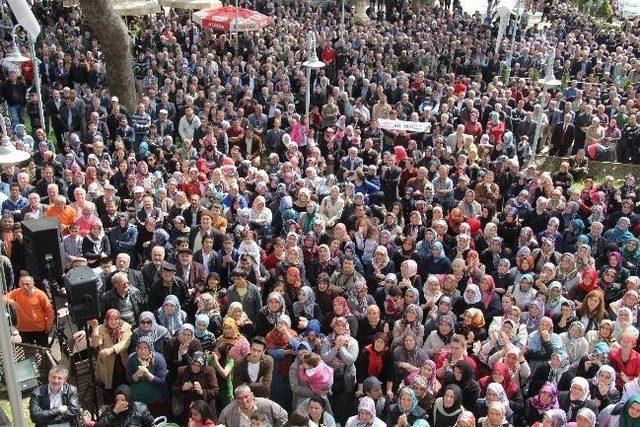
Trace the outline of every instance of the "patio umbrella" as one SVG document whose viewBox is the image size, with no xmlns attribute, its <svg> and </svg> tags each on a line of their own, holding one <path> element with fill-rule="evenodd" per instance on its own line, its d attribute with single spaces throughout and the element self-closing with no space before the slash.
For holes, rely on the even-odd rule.
<svg viewBox="0 0 640 427">
<path fill-rule="evenodd" d="M 214 9 L 222 7 L 222 3 L 218 0 L 158 0 L 159 5 L 165 7 L 177 9 L 188 9 L 193 10 L 210 9 Z"/>
<path fill-rule="evenodd" d="M 121 16 L 133 16 L 135 17 L 144 16 L 161 12 L 161 8 L 157 0 L 119 0 L 114 2 L 114 10 Z"/>
<path fill-rule="evenodd" d="M 205 28 L 210 28 L 220 32 L 236 32 L 253 31 L 261 29 L 269 25 L 271 21 L 269 17 L 252 10 L 230 6 L 213 9 L 206 9 L 193 13 L 193 21 Z"/>
</svg>

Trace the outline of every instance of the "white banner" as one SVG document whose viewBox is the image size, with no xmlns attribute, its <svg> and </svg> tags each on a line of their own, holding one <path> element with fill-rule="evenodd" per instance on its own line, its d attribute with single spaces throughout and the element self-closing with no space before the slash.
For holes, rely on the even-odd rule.
<svg viewBox="0 0 640 427">
<path fill-rule="evenodd" d="M 408 121 L 385 119 L 377 119 L 378 124 L 381 129 L 390 130 L 397 130 L 409 132 L 427 132 L 430 128 L 430 122 L 420 122 Z"/>
</svg>

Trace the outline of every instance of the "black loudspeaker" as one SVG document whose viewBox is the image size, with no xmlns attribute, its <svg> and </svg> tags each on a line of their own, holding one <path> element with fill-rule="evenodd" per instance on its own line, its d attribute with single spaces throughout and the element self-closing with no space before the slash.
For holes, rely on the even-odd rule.
<svg viewBox="0 0 640 427">
<path fill-rule="evenodd" d="M 23 242 L 27 271 L 37 280 L 47 279 L 58 280 L 63 276 L 63 268 L 61 244 L 60 223 L 57 218 L 42 218 L 35 220 L 26 220 L 21 222 L 23 234 Z"/>
<path fill-rule="evenodd" d="M 69 306 L 69 311 L 76 325 L 84 325 L 87 320 L 95 319 L 99 319 L 100 316 L 97 291 L 98 277 L 89 266 L 82 266 L 68 270 L 65 280 L 65 284 Z"/>
</svg>

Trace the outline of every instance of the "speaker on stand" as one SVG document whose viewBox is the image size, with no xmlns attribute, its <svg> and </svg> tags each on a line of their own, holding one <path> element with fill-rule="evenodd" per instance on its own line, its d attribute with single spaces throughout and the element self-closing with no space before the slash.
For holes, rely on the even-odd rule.
<svg viewBox="0 0 640 427">
<path fill-rule="evenodd" d="M 93 419 L 97 419 L 98 413 L 98 396 L 94 368 L 93 353 L 90 346 L 90 336 L 91 332 L 87 324 L 87 320 L 99 319 L 100 315 L 97 290 L 98 277 L 90 267 L 86 266 L 81 266 L 68 271 L 65 278 L 65 286 L 68 299 L 70 315 L 79 330 L 84 330 L 86 342 L 89 366 L 89 386 L 92 391 L 92 406 L 91 410 Z"/>
</svg>

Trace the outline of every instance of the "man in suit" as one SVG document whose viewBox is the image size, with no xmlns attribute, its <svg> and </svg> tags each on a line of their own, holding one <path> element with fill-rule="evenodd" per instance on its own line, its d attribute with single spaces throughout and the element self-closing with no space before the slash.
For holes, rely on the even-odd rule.
<svg viewBox="0 0 640 427">
<path fill-rule="evenodd" d="M 119 272 L 125 273 L 130 284 L 141 291 L 146 295 L 143 277 L 139 271 L 130 268 L 131 258 L 129 254 L 122 252 L 117 254 L 115 265 L 117 270 L 109 277 L 108 277 L 105 283 L 104 292 L 109 291 L 112 287 L 112 281 L 115 274 Z"/>
<path fill-rule="evenodd" d="M 174 132 L 174 123 L 168 117 L 168 111 L 165 109 L 160 109 L 159 112 L 159 117 L 154 123 L 157 129 L 159 135 L 163 137 L 167 135 L 173 136 Z"/>
<path fill-rule="evenodd" d="M 165 247 L 161 246 L 154 246 L 151 250 L 151 261 L 146 264 L 141 268 L 141 272 L 143 279 L 144 286 L 146 290 L 150 290 L 155 281 L 159 279 L 161 274 L 163 262 L 164 262 L 166 253 Z"/>
<path fill-rule="evenodd" d="M 575 126 L 571 123 L 572 115 L 568 113 L 564 115 L 564 119 L 562 123 L 559 123 L 554 126 L 551 139 L 551 146 L 549 152 L 549 156 L 566 156 L 569 149 L 573 143 L 575 136 Z"/>
<path fill-rule="evenodd" d="M 185 284 L 189 294 L 193 294 L 197 290 L 204 289 L 206 277 L 204 273 L 204 269 L 202 265 L 193 261 L 193 253 L 191 249 L 187 248 L 178 249 L 177 258 L 178 262 L 176 265 L 176 276 L 181 279 Z"/>
<path fill-rule="evenodd" d="M 41 199 L 38 193 L 33 192 L 27 196 L 28 203 L 20 212 L 19 216 L 20 220 L 28 220 L 39 219 L 44 217 L 44 206 L 41 202 Z"/>
<path fill-rule="evenodd" d="M 29 408 L 30 416 L 36 427 L 43 427 L 51 425 L 63 425 L 78 426 L 78 417 L 82 414 L 82 410 L 79 404 L 78 394 L 76 388 L 66 382 L 68 377 L 68 369 L 60 365 L 56 365 L 50 369 L 48 377 L 48 384 L 42 385 L 37 388 L 32 392 L 29 404 Z"/>
<path fill-rule="evenodd" d="M 209 235 L 205 235 L 201 241 L 201 249 L 194 252 L 193 259 L 195 262 L 201 264 L 203 267 L 203 272 L 206 279 L 209 275 L 209 274 L 215 271 L 216 265 L 216 258 L 217 254 L 213 248 L 214 244 L 214 238 Z"/>
<path fill-rule="evenodd" d="M 73 105 L 74 100 L 70 97 L 66 97 L 62 106 L 61 106 L 59 111 L 63 127 L 63 132 L 72 133 L 77 133 L 80 137 L 85 129 L 83 113 L 75 107 Z"/>
<path fill-rule="evenodd" d="M 64 104 L 64 100 L 62 99 L 58 90 L 53 90 L 52 93 L 51 98 L 47 104 L 47 114 L 51 119 L 51 125 L 54 131 L 55 136 L 59 146 L 62 146 L 63 140 L 62 135 L 64 131 L 64 125 L 60 111 Z"/>
<path fill-rule="evenodd" d="M 272 379 L 273 369 L 273 360 L 271 356 L 265 354 L 265 341 L 263 337 L 257 336 L 252 339 L 250 347 L 250 353 L 238 363 L 234 365 L 233 372 L 233 383 L 234 389 L 243 384 L 248 385 L 255 396 L 268 398 L 269 396 Z"/>
<path fill-rule="evenodd" d="M 358 148 L 354 147 L 350 147 L 348 150 L 348 155 L 344 157 L 340 160 L 340 167 L 343 171 L 343 174 L 345 177 L 352 174 L 358 167 L 362 167 L 363 163 L 362 159 L 358 157 Z"/>
</svg>

